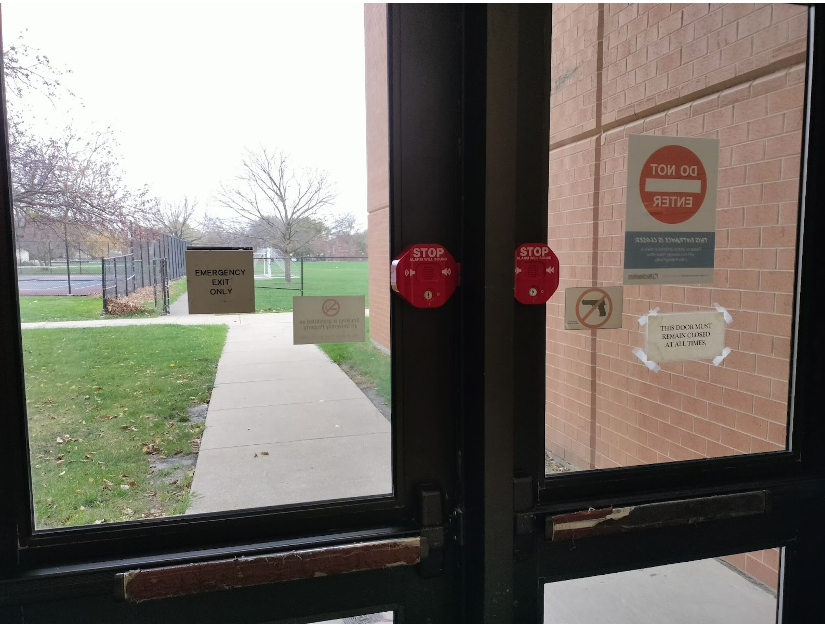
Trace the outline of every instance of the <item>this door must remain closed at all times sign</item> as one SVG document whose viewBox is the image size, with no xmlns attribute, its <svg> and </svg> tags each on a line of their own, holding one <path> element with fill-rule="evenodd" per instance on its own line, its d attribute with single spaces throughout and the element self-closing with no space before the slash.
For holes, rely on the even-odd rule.
<svg viewBox="0 0 825 624">
<path fill-rule="evenodd" d="M 713 281 L 719 141 L 715 139 L 692 139 L 658 136 L 634 135 L 629 138 L 624 274 L 624 284 L 676 284 L 709 283 Z"/>
</svg>

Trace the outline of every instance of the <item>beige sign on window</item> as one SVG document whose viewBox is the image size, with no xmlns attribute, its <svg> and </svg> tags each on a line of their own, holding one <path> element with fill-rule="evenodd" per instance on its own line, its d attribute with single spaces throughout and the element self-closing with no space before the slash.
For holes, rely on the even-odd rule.
<svg viewBox="0 0 825 624">
<path fill-rule="evenodd" d="M 302 344 L 319 344 L 353 342 L 364 342 L 366 338 L 365 331 L 365 296 L 338 296 L 334 297 L 318 296 L 297 297 L 293 298 L 293 343 L 297 345 Z"/>
<path fill-rule="evenodd" d="M 255 313 L 253 254 L 251 249 L 228 250 L 224 249 L 195 249 L 186 249 L 187 286 L 189 307 L 189 314 L 220 313 Z"/>
<path fill-rule="evenodd" d="M 656 315 L 648 317 L 647 330 L 647 359 L 657 363 L 683 360 L 712 359 L 722 354 L 725 347 L 725 334 L 726 324 L 723 312 L 715 311 L 709 312 L 672 313 Z"/>
<path fill-rule="evenodd" d="M 621 328 L 622 324 L 623 296 L 623 289 L 620 285 L 610 287 L 574 287 L 565 289 L 565 329 L 570 330 L 603 329 Z"/>
</svg>

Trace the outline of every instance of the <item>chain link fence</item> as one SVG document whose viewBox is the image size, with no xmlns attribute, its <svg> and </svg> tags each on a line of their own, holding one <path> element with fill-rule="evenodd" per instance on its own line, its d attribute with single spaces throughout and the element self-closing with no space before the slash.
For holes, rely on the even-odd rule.
<svg viewBox="0 0 825 624">
<path fill-rule="evenodd" d="M 153 287 L 160 283 L 160 267 L 155 265 L 161 259 L 165 260 L 165 273 L 169 281 L 185 276 L 185 250 L 189 243 L 174 236 L 138 228 L 131 239 L 120 242 L 93 240 L 72 241 L 54 240 L 17 240 L 16 245 L 18 288 L 20 296 L 69 295 L 96 295 L 117 290 L 117 297 L 126 296 L 138 288 Z M 109 271 L 104 284 L 104 268 Z M 124 276 L 128 273 L 131 281 L 124 281 Z"/>
</svg>

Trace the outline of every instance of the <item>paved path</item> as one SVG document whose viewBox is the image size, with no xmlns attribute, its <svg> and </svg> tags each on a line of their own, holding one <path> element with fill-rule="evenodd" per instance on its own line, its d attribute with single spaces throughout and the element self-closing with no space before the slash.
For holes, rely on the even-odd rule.
<svg viewBox="0 0 825 624">
<path fill-rule="evenodd" d="M 219 364 L 192 487 L 193 502 L 187 513 L 197 513 L 391 493 L 391 425 L 361 391 L 316 345 L 292 345 L 292 314 L 279 314 L 241 315 L 241 324 L 231 326 Z"/>
<path fill-rule="evenodd" d="M 594 622 L 609 622 L 615 624 L 696 624 L 772 624 L 776 622 L 776 597 L 763 588 L 714 558 L 546 584 L 544 590 L 544 623 L 587 624 Z"/>
</svg>

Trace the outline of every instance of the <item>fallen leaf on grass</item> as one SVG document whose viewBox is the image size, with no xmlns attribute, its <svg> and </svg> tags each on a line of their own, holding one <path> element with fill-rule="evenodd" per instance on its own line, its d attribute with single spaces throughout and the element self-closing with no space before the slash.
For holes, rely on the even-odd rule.
<svg viewBox="0 0 825 624">
<path fill-rule="evenodd" d="M 63 438 L 59 437 L 56 438 L 56 443 L 59 444 L 63 444 L 64 442 Z"/>
<path fill-rule="evenodd" d="M 104 490 L 105 489 L 110 489 L 112 488 L 114 484 L 110 481 L 106 479 L 103 479 Z"/>
<path fill-rule="evenodd" d="M 130 486 L 126 484 L 123 484 L 119 487 L 123 490 L 127 490 L 130 489 Z"/>
<path fill-rule="evenodd" d="M 61 459 L 56 462 L 56 465 L 61 465 L 63 464 L 65 460 Z"/>
<path fill-rule="evenodd" d="M 158 453 L 159 449 L 157 445 L 153 443 L 143 443 L 143 453 L 149 455 L 153 455 Z"/>
<path fill-rule="evenodd" d="M 66 473 L 65 469 L 64 471 L 60 472 L 58 476 L 64 476 Z"/>
<path fill-rule="evenodd" d="M 131 508 L 125 507 L 120 511 L 125 515 L 128 516 L 130 516 L 134 514 L 134 512 Z"/>
<path fill-rule="evenodd" d="M 131 481 L 127 484 L 131 487 L 136 487 L 137 485 L 135 481 Z"/>
<path fill-rule="evenodd" d="M 269 454 L 269 452 L 267 451 L 262 451 L 260 454 L 264 456 L 268 456 Z"/>
<path fill-rule="evenodd" d="M 157 496 L 157 492 L 153 491 L 148 491 L 144 493 L 144 496 L 147 498 L 152 498 Z"/>
<path fill-rule="evenodd" d="M 183 452 L 184 451 L 180 449 L 176 449 L 173 454 L 176 455 L 182 454 Z"/>
</svg>

